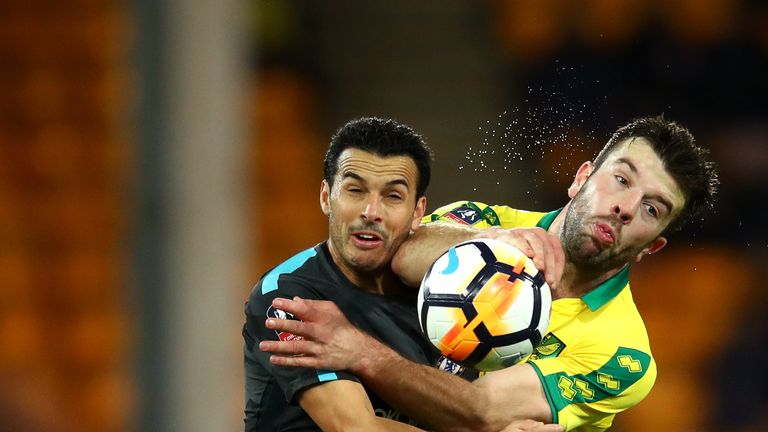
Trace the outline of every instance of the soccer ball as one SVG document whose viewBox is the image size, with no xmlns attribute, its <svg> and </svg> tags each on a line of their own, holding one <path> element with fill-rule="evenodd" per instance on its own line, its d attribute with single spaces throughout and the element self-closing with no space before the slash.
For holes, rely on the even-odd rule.
<svg viewBox="0 0 768 432">
<path fill-rule="evenodd" d="M 422 331 L 444 356 L 465 366 L 487 371 L 501 369 L 525 360 L 540 342 L 549 322 L 551 307 L 551 292 L 542 275 L 534 266 L 533 261 L 515 247 L 505 242 L 489 239 L 477 239 L 453 246 L 432 264 L 421 283 L 418 300 L 418 312 Z"/>
</svg>

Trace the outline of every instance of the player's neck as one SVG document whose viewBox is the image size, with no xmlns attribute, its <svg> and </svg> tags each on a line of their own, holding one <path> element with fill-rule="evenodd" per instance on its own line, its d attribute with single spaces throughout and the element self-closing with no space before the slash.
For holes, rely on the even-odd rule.
<svg viewBox="0 0 768 432">
<path fill-rule="evenodd" d="M 399 279 L 394 274 L 391 270 L 387 269 L 374 272 L 360 273 L 362 272 L 356 272 L 346 275 L 349 280 L 357 287 L 364 291 L 375 294 L 393 294 L 402 291 L 403 286 Z"/>
<path fill-rule="evenodd" d="M 606 272 L 594 273 L 586 273 L 578 268 L 570 262 L 566 261 L 559 287 L 553 294 L 553 298 L 579 298 L 593 290 L 612 277 L 620 271 L 624 266 L 617 267 Z"/>
<path fill-rule="evenodd" d="M 389 264 L 370 271 L 364 271 L 353 267 L 350 263 L 346 262 L 329 241 L 328 247 L 332 260 L 338 269 L 350 283 L 354 285 L 363 291 L 375 294 L 390 294 L 398 292 L 402 290 L 404 286 L 400 280 L 394 273 Z"/>
</svg>

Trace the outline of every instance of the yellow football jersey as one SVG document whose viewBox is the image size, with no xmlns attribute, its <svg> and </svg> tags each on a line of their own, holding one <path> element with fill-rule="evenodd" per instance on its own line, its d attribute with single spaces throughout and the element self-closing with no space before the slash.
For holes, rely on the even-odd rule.
<svg viewBox="0 0 768 432">
<path fill-rule="evenodd" d="M 651 353 L 646 328 L 632 298 L 628 280 L 629 266 L 581 298 L 564 298 L 553 301 L 549 330 L 528 361 L 539 375 L 552 412 L 553 421 L 564 426 L 565 430 L 590 431 L 602 431 L 610 426 L 615 414 L 636 405 L 650 392 L 656 377 L 656 366 Z M 468 201 L 462 201 L 443 206 L 424 218 L 423 222 L 448 221 L 484 228 L 495 226 L 504 228 L 527 227 L 541 227 L 547 230 L 560 211 L 546 213 L 518 210 L 503 206 L 494 206 Z"/>
</svg>

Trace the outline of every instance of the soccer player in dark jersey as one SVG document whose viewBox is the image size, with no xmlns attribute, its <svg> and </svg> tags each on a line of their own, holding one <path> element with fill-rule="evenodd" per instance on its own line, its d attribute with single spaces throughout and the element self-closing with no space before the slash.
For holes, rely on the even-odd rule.
<svg viewBox="0 0 768 432">
<path fill-rule="evenodd" d="M 554 290 L 551 322 L 542 346 L 527 362 L 487 374 L 471 384 L 450 374 L 407 362 L 376 340 L 352 328 L 330 303 L 300 300 L 276 302 L 306 321 L 269 320 L 266 325 L 273 329 L 290 330 L 307 338 L 292 344 L 265 342 L 261 348 L 279 354 L 270 358 L 274 364 L 337 368 L 353 371 L 384 398 L 436 430 L 466 431 L 496 431 L 518 418 L 531 418 L 560 424 L 565 430 L 602 431 L 609 428 L 615 415 L 643 400 L 654 384 L 656 369 L 644 324 L 634 304 L 628 280 L 631 264 L 661 250 L 667 244 L 667 236 L 712 203 L 718 182 L 713 164 L 705 159 L 707 152 L 696 145 L 690 131 L 659 116 L 638 119 L 617 130 L 594 161 L 582 163 L 568 192 L 570 200 L 562 209 L 544 213 L 522 211 L 503 206 L 492 206 L 466 201 L 443 207 L 425 219 L 428 223 L 403 244 L 392 262 L 399 275 L 412 284 L 419 281 L 433 260 L 455 243 L 472 238 L 488 237 L 506 239 L 532 258 Z M 459 225 L 446 225 L 438 222 L 451 220 Z M 285 354 L 305 354 L 300 358 Z"/>
<path fill-rule="evenodd" d="M 421 336 L 415 306 L 417 292 L 404 286 L 391 269 L 391 260 L 401 243 L 418 228 L 426 207 L 425 191 L 430 179 L 430 152 L 421 137 L 408 127 L 393 121 L 374 118 L 362 118 L 345 124 L 333 137 L 325 157 L 320 199 L 322 209 L 329 219 L 329 240 L 297 254 L 265 274 L 255 287 L 245 307 L 246 322 L 243 328 L 246 395 L 245 431 L 417 430 L 410 419 L 383 401 L 362 385 L 356 376 L 346 371 L 287 368 L 270 363 L 268 354 L 257 350 L 260 341 L 297 341 L 295 334 L 265 328 L 265 319 L 292 319 L 291 314 L 273 306 L 273 300 L 295 297 L 332 301 L 359 328 L 375 336 L 411 361 L 422 364 L 435 364 L 438 352 Z M 515 424 L 513 430 L 553 432 L 560 430 L 528 419 Z"/>
<path fill-rule="evenodd" d="M 435 352 L 421 336 L 415 308 L 415 291 L 405 288 L 391 270 L 390 262 L 396 250 L 412 230 L 418 229 L 426 204 L 425 192 L 430 179 L 431 154 L 423 139 L 409 127 L 391 120 L 375 118 L 363 118 L 346 123 L 333 137 L 325 157 L 320 197 L 321 209 L 329 218 L 329 240 L 302 251 L 266 273 L 254 288 L 245 307 L 246 322 L 243 328 L 246 399 L 245 414 L 245 431 L 262 431 L 416 430 L 406 417 L 369 392 L 354 375 L 348 372 L 289 368 L 270 364 L 268 354 L 258 351 L 259 341 L 288 341 L 297 339 L 293 334 L 266 329 L 265 318 L 291 318 L 290 314 L 272 306 L 273 299 L 299 296 L 303 298 L 330 300 L 358 327 L 379 338 L 409 360 L 427 364 L 435 361 Z"/>
</svg>

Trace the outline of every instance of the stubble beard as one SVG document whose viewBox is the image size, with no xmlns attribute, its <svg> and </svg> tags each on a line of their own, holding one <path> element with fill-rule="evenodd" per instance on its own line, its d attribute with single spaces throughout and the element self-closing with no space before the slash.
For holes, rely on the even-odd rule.
<svg viewBox="0 0 768 432">
<path fill-rule="evenodd" d="M 369 222 L 355 228 L 350 227 L 348 232 L 342 232 L 341 227 L 336 227 L 334 224 L 335 217 L 333 212 L 329 213 L 329 228 L 331 241 L 338 254 L 340 259 L 344 261 L 343 264 L 357 272 L 364 273 L 368 273 L 380 270 L 384 267 L 379 261 L 373 260 L 366 260 L 362 261 L 356 256 L 348 252 L 347 246 L 351 241 L 349 232 L 362 229 L 367 229 L 375 231 L 379 233 L 384 241 L 384 249 L 388 250 L 387 239 L 381 231 L 375 228 L 375 224 Z"/>
<path fill-rule="evenodd" d="M 606 247 L 598 243 L 591 235 L 589 230 L 588 209 L 586 197 L 580 191 L 572 201 L 566 213 L 560 238 L 564 250 L 566 261 L 570 263 L 581 272 L 596 276 L 626 264 L 638 253 L 642 250 L 642 246 L 631 248 L 620 248 L 620 232 L 616 231 L 616 244 Z M 597 249 L 596 253 L 593 248 Z"/>
</svg>

